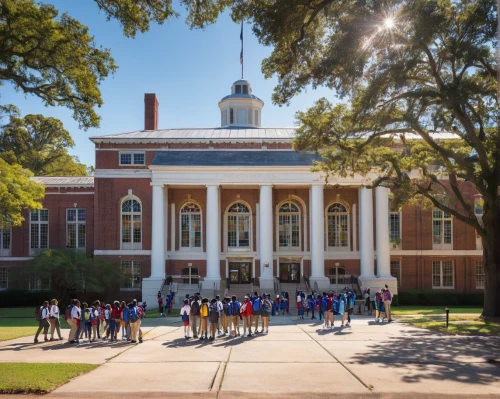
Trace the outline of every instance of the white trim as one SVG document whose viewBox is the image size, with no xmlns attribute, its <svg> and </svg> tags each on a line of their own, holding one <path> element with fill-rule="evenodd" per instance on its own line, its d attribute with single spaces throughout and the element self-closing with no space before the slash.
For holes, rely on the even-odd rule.
<svg viewBox="0 0 500 399">
<path fill-rule="evenodd" d="M 50 247 L 49 223 L 49 219 L 50 215 L 49 210 L 45 208 L 32 212 L 31 210 L 28 215 L 29 219 L 29 247 L 28 247 L 30 255 L 35 255 L 41 251 Z M 31 229 L 32 224 L 36 224 L 38 227 L 38 240 L 39 246 L 33 249 L 31 243 L 32 239 Z M 47 247 L 40 247 L 41 238 L 41 234 L 40 227 L 42 224 L 47 225 Z M 47 221 L 40 221 L 40 211 L 47 211 Z M 32 221 L 31 216 L 34 212 L 38 214 L 38 221 Z"/>
<path fill-rule="evenodd" d="M 150 256 L 151 254 L 151 250 L 94 250 L 94 255 L 99 256 L 112 256 L 116 255 L 123 256 Z"/>
<path fill-rule="evenodd" d="M 133 151 L 126 149 L 121 149 L 119 152 L 119 166 L 136 166 L 134 165 L 146 166 L 146 156 L 145 152 L 141 150 L 139 151 Z M 123 164 L 121 161 L 121 155 L 123 154 L 130 154 L 131 156 L 131 163 L 129 164 Z M 144 163 L 135 163 L 134 160 L 134 155 L 136 154 L 140 154 L 144 155 Z"/>
<path fill-rule="evenodd" d="M 45 192 L 45 195 L 93 195 L 96 193 L 92 192 Z M 50 189 L 53 186 L 49 186 Z"/>
<path fill-rule="evenodd" d="M 281 253 L 287 254 L 292 251 L 303 252 L 301 251 L 302 247 L 302 214 L 305 210 L 302 210 L 300 205 L 296 203 L 298 198 L 291 198 L 297 196 L 291 195 L 288 198 L 278 203 L 276 207 L 276 229 L 277 245 L 276 249 Z M 281 247 L 279 241 L 279 232 L 280 234 L 279 225 L 280 209 L 283 204 L 287 203 L 291 203 L 295 203 L 295 204 L 299 210 L 298 214 L 299 234 L 298 247 Z M 289 231 L 290 235 L 290 244 L 292 241 L 292 230 L 291 228 L 292 224 L 290 219 Z M 283 213 L 283 216 L 292 215 L 297 215 L 297 212 L 292 212 L 288 213 Z"/>
<path fill-rule="evenodd" d="M 339 199 L 332 202 L 327 205 L 324 210 L 324 219 L 325 227 L 324 244 L 327 252 L 336 252 L 351 251 L 351 239 L 350 241 L 351 225 L 350 214 L 351 208 L 348 203 L 343 200 Z M 329 228 L 329 216 L 347 216 L 347 246 L 339 246 L 341 247 L 333 246 L 329 246 L 328 238 Z M 328 210 L 331 206 L 338 203 L 346 208 L 346 212 L 338 213 L 329 213 Z"/>
<path fill-rule="evenodd" d="M 224 212 L 224 249 L 226 253 L 244 253 L 253 252 L 253 218 L 252 209 L 248 202 L 238 199 L 229 204 L 226 208 Z M 244 215 L 249 217 L 249 247 L 229 247 L 228 240 L 228 224 L 229 210 L 231 206 L 238 203 L 241 203 L 247 207 L 249 211 L 248 213 L 235 213 L 234 216 Z"/>
<path fill-rule="evenodd" d="M 143 169 L 97 169 L 94 176 L 97 180 L 97 178 L 147 178 L 152 179 L 152 173 L 150 169 Z"/>
<path fill-rule="evenodd" d="M 432 289 L 455 289 L 455 262 L 451 260 L 432 260 L 431 267 L 431 279 Z M 443 262 L 450 262 L 452 267 L 452 286 L 448 286 L 444 287 L 443 284 Z M 439 263 L 440 271 L 439 275 L 440 279 L 440 285 L 438 286 L 434 286 L 434 262 L 438 262 Z"/>
<path fill-rule="evenodd" d="M 357 251 L 357 216 L 356 211 L 357 205 L 355 202 L 352 206 L 352 232 L 353 237 L 352 242 L 353 242 L 352 249 L 353 251 Z"/>
<path fill-rule="evenodd" d="M 87 242 L 87 227 L 86 223 L 87 219 L 87 208 L 66 208 L 66 233 L 65 238 L 66 244 L 66 248 L 85 250 Z M 75 225 L 75 247 L 68 247 L 68 229 L 69 225 Z M 85 233 L 84 237 L 85 245 L 82 247 L 79 246 L 79 226 L 81 225 L 85 226 Z M 76 221 L 68 221 L 68 214 L 70 210 L 76 210 L 75 215 Z M 78 214 L 80 210 L 85 210 L 85 219 L 83 222 L 78 219 Z"/>
<path fill-rule="evenodd" d="M 258 252 L 259 250 L 260 229 L 260 203 L 256 203 L 256 236 L 255 251 Z"/>
<path fill-rule="evenodd" d="M 431 224 L 432 244 L 434 250 L 453 250 L 454 243 L 453 230 L 453 215 L 450 214 L 449 218 L 444 218 L 444 213 L 447 213 L 438 208 L 433 208 L 431 212 Z M 441 221 L 441 227 L 440 231 L 441 243 L 438 244 L 434 244 L 434 220 Z M 451 227 L 451 243 L 448 244 L 444 243 L 444 227 L 445 221 L 450 221 Z M 442 217 L 438 219 L 434 218 L 434 211 L 436 210 L 442 212 Z"/>
<path fill-rule="evenodd" d="M 5 223 L 0 229 L 0 256 L 3 257 L 10 257 L 12 253 L 12 227 L 11 223 Z M 3 241 L 4 237 L 3 236 L 5 231 L 9 232 L 8 237 L 9 235 L 9 248 L 3 248 Z"/>
<path fill-rule="evenodd" d="M 389 227 L 389 234 L 390 236 L 391 230 L 390 219 L 392 214 L 398 214 L 399 216 L 399 238 L 400 242 L 399 245 L 395 248 L 394 249 L 393 244 L 390 240 L 390 250 L 392 254 L 394 251 L 402 248 L 402 212 L 400 211 L 389 211 L 389 221 L 388 219 Z"/>
<path fill-rule="evenodd" d="M 132 250 L 142 250 L 142 246 L 144 234 L 143 225 L 143 206 L 142 202 L 139 197 L 132 194 L 130 194 L 121 198 L 119 203 L 120 209 L 119 207 L 120 215 L 119 213 L 120 233 L 119 239 L 120 241 L 120 249 L 124 249 L 123 246 L 124 246 L 122 233 L 123 227 L 123 202 L 130 200 L 135 200 L 140 204 L 141 210 L 140 212 L 134 212 L 133 210 L 125 213 L 130 214 L 131 218 L 130 220 L 131 224 L 131 239 L 130 243 L 124 243 L 129 245 L 133 248 L 126 248 Z M 137 214 L 141 215 L 140 216 L 140 223 L 141 239 L 140 243 L 134 243 L 134 230 L 133 225 L 134 223 L 133 216 Z M 139 248 L 134 248 L 134 246 L 141 247 Z"/>
<path fill-rule="evenodd" d="M 201 205 L 197 201 L 189 199 L 181 203 L 178 214 L 179 214 L 179 251 L 184 252 L 188 251 L 191 252 L 204 252 L 203 238 L 204 238 L 203 230 L 204 228 L 203 217 L 203 213 Z M 189 247 L 183 247 L 182 244 L 182 210 L 184 206 L 191 203 L 195 204 L 200 209 L 199 213 L 185 213 L 185 215 L 195 215 L 200 214 L 200 247 L 191 247 L 191 236 L 189 236 Z M 189 218 L 189 234 L 191 234 L 191 218 Z"/>
</svg>

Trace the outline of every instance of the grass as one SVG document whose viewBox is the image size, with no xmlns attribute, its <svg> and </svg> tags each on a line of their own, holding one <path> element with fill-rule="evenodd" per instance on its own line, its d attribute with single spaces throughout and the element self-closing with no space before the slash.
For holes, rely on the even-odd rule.
<svg viewBox="0 0 500 399">
<path fill-rule="evenodd" d="M 448 329 L 446 325 L 445 317 L 438 318 L 434 317 L 417 317 L 403 318 L 398 321 L 417 327 L 428 329 L 434 331 L 448 334 L 469 335 L 474 335 L 497 336 L 500 334 L 500 323 L 496 322 L 491 322 L 482 320 L 475 316 L 450 316 Z"/>
<path fill-rule="evenodd" d="M 397 307 L 391 307 L 391 313 L 396 316 L 407 315 L 445 315 L 445 306 L 428 306 L 424 307 L 420 306 L 399 306 Z M 449 307 L 450 314 L 481 314 L 483 309 L 475 307 Z"/>
<path fill-rule="evenodd" d="M 64 384 L 76 376 L 87 373 L 98 367 L 98 365 L 82 364 L 39 363 L 2 363 L 1 367 L 2 371 L 0 374 L 0 393 L 4 394 L 37 393 L 35 394 L 47 393 Z"/>
<path fill-rule="evenodd" d="M 34 336 L 38 327 L 31 326 L 29 327 L 0 327 L 0 341 L 4 341 L 18 338 L 28 336 Z"/>
<path fill-rule="evenodd" d="M 36 305 L 32 307 L 10 308 L 0 308 L 0 317 L 30 317 L 34 319 L 34 313 Z M 1 323 L 1 318 L 0 321 Z"/>
<path fill-rule="evenodd" d="M 158 308 L 153 308 L 155 309 L 148 309 L 146 312 L 146 318 L 159 318 L 158 312 Z M 180 309 L 171 309 L 171 311 L 169 315 L 166 316 L 168 317 L 178 317 L 180 313 Z"/>
</svg>

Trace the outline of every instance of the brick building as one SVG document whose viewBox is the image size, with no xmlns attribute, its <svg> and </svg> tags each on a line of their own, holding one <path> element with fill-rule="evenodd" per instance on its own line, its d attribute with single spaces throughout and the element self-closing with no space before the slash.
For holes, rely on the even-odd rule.
<svg viewBox="0 0 500 399">
<path fill-rule="evenodd" d="M 294 152 L 291 147 L 294 130 L 261 128 L 263 101 L 253 95 L 249 81 L 239 80 L 232 85 L 231 94 L 220 100 L 221 128 L 158 130 L 158 100 L 154 94 L 145 94 L 145 125 L 142 131 L 90 138 L 95 145 L 95 177 L 36 177 L 46 188 L 43 211 L 25 213 L 26 220 L 22 226 L 0 229 L 0 288 L 50 289 L 48 280 L 31 275 L 26 288 L 9 279 L 9 268 L 18 266 L 44 248 L 80 248 L 88 254 L 118 262 L 137 278 L 119 288 L 145 300 L 153 301 L 166 276 L 172 276 L 179 290 L 195 291 L 201 281 L 204 290 L 257 286 L 270 293 L 278 284 L 290 291 L 307 276 L 312 286 L 322 290 L 342 286 L 353 281 L 348 276 L 359 276 L 359 286 L 379 288 L 387 282 L 393 291 L 423 289 L 470 291 L 482 290 L 484 282 L 481 244 L 472 228 L 438 210 L 425 210 L 408 206 L 399 211 L 390 208 L 390 194 L 387 188 L 369 189 L 365 187 L 373 176 L 329 179 L 327 184 L 319 173 L 312 173 L 310 168 L 317 155 Z"/>
</svg>

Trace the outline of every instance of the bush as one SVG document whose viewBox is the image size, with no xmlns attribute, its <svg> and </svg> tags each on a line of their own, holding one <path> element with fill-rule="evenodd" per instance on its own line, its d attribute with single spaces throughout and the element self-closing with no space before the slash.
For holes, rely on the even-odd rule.
<svg viewBox="0 0 500 399">
<path fill-rule="evenodd" d="M 482 292 L 475 293 L 462 293 L 442 291 L 435 291 L 418 290 L 414 291 L 400 291 L 398 300 L 400 306 L 476 306 L 483 307 L 484 297 Z"/>
<path fill-rule="evenodd" d="M 41 305 L 45 300 L 49 301 L 55 297 L 53 292 L 49 291 L 35 291 L 21 290 L 9 289 L 4 291 L 0 291 L 0 307 L 27 307 Z"/>
<path fill-rule="evenodd" d="M 396 307 L 400 305 L 399 302 L 399 298 L 398 294 L 396 294 L 392 296 L 392 299 L 391 306 L 395 306 Z"/>
</svg>

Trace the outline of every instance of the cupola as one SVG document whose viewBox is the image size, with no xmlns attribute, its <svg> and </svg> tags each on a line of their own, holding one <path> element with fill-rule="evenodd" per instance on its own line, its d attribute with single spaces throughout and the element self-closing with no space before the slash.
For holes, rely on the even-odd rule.
<svg viewBox="0 0 500 399">
<path fill-rule="evenodd" d="M 261 127 L 261 111 L 265 103 L 259 98 L 252 94 L 251 84 L 246 80 L 239 80 L 234 82 L 231 88 L 231 94 L 221 99 L 222 100 L 218 103 L 221 113 L 221 127 Z"/>
</svg>

